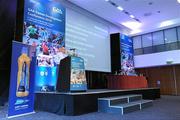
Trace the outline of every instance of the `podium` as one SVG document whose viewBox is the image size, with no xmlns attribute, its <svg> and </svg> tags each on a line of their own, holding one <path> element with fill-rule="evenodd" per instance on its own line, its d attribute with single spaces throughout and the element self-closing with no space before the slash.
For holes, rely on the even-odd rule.
<svg viewBox="0 0 180 120">
<path fill-rule="evenodd" d="M 58 79 L 57 83 L 56 90 L 60 92 L 67 92 L 86 91 L 87 89 L 86 75 L 85 72 L 84 61 L 81 57 L 69 56 L 60 61 L 59 71 L 58 75 Z"/>
</svg>

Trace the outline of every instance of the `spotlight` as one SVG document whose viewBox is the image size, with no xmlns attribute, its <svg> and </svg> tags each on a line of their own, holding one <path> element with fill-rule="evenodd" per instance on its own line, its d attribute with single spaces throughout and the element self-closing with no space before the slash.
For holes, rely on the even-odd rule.
<svg viewBox="0 0 180 120">
<path fill-rule="evenodd" d="M 164 27 L 169 26 L 174 24 L 173 20 L 169 20 L 161 22 L 159 27 Z"/>
<path fill-rule="evenodd" d="M 132 21 L 126 21 L 128 22 L 124 22 L 121 24 L 133 30 L 135 30 L 139 29 L 142 25 L 141 23 Z"/>
<path fill-rule="evenodd" d="M 125 10 L 120 6 L 119 6 L 116 8 L 122 11 Z"/>
<path fill-rule="evenodd" d="M 131 31 L 130 34 L 136 34 L 141 32 L 143 31 L 139 29 L 135 29 Z"/>
<path fill-rule="evenodd" d="M 136 18 L 132 15 L 130 15 L 131 18 Z"/>
</svg>

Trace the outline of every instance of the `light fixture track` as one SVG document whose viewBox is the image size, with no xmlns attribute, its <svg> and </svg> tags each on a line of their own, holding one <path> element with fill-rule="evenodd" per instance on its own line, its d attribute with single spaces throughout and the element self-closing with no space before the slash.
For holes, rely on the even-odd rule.
<svg viewBox="0 0 180 120">
<path fill-rule="evenodd" d="M 122 8 L 122 7 L 111 0 L 104 0 L 109 3 L 113 6 L 117 8 L 117 9 L 121 11 L 125 14 L 127 15 L 132 19 L 140 23 L 141 23 L 141 21 L 133 15 L 131 14 L 127 11 Z M 180 0 L 177 0 L 179 1 L 180 1 Z"/>
</svg>

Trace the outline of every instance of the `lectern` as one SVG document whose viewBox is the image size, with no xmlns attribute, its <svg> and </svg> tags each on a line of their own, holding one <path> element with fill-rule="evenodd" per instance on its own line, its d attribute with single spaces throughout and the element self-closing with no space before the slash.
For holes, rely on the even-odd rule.
<svg viewBox="0 0 180 120">
<path fill-rule="evenodd" d="M 61 60 L 59 68 L 59 71 L 57 85 L 56 87 L 57 91 L 62 92 L 67 92 L 86 91 L 87 89 L 87 85 L 85 72 L 84 61 L 81 57 L 71 56 L 69 56 Z"/>
</svg>

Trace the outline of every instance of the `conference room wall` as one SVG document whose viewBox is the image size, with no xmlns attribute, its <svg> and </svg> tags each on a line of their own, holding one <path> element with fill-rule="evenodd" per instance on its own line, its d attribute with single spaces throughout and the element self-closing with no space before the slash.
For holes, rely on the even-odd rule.
<svg viewBox="0 0 180 120">
<path fill-rule="evenodd" d="M 139 73 L 140 73 L 144 74 L 147 78 L 148 82 L 148 86 L 151 87 L 160 87 L 161 93 L 163 95 L 180 95 L 180 65 L 170 65 L 168 66 L 162 66 L 146 68 L 139 68 L 135 70 Z M 160 85 L 159 86 L 158 81 L 160 81 Z"/>
</svg>

